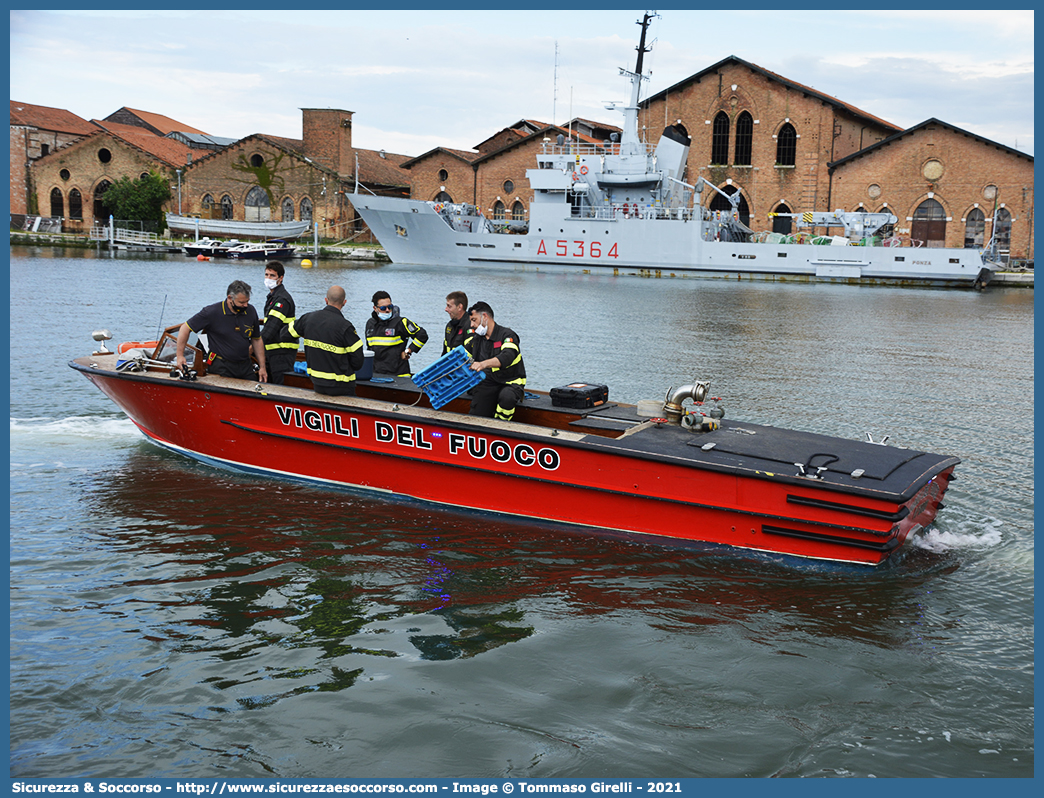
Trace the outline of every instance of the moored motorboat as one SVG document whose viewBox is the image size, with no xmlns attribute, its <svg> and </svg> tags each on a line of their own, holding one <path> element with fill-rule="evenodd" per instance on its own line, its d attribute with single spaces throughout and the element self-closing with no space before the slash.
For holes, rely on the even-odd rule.
<svg viewBox="0 0 1044 798">
<path fill-rule="evenodd" d="M 203 351 L 190 348 L 201 376 L 171 372 L 177 327 L 169 328 L 151 354 L 127 359 L 104 349 L 70 363 L 120 407 L 152 442 L 206 463 L 281 480 L 293 480 L 597 530 L 666 544 L 716 544 L 797 557 L 869 565 L 883 564 L 934 520 L 959 459 L 951 456 L 730 420 L 713 411 L 706 417 L 696 404 L 707 400 L 707 383 L 697 382 L 669 390 L 651 418 L 645 408 L 601 399 L 589 407 L 566 407 L 550 393 L 529 392 L 510 423 L 467 415 L 468 398 L 458 397 L 433 410 L 429 389 L 399 376 L 389 383 L 358 380 L 356 398 L 316 395 L 306 375 L 287 373 L 284 385 L 266 385 L 205 374 Z"/>
<path fill-rule="evenodd" d="M 183 247 L 183 251 L 188 255 L 194 257 L 223 257 L 228 250 L 243 243 L 237 239 L 223 240 L 205 237 Z"/>
<path fill-rule="evenodd" d="M 248 242 L 239 244 L 224 251 L 220 256 L 232 259 L 249 259 L 256 260 L 287 259 L 293 256 L 296 248 L 280 240 L 273 240 L 262 242 Z"/>
</svg>

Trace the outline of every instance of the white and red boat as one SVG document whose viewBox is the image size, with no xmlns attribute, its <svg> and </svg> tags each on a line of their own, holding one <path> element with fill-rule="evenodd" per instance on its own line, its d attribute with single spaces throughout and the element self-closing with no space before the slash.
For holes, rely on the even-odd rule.
<svg viewBox="0 0 1044 798">
<path fill-rule="evenodd" d="M 510 422 L 468 416 L 468 398 L 459 397 L 434 410 L 426 393 L 406 377 L 387 383 L 358 380 L 356 398 L 316 395 L 306 375 L 289 373 L 285 385 L 265 385 L 213 375 L 172 375 L 175 327 L 169 329 L 151 354 L 136 351 L 132 360 L 104 349 L 70 363 L 120 407 L 152 442 L 209 464 L 282 480 L 295 480 L 460 508 L 583 527 L 664 544 L 716 544 L 791 556 L 874 566 L 885 562 L 934 519 L 959 460 L 952 456 L 704 416 L 695 404 L 706 400 L 707 384 L 700 382 L 669 390 L 655 417 L 646 417 L 649 408 L 605 401 L 586 409 L 555 406 L 549 393 L 530 392 Z M 202 351 L 194 350 L 196 364 L 203 364 Z"/>
</svg>

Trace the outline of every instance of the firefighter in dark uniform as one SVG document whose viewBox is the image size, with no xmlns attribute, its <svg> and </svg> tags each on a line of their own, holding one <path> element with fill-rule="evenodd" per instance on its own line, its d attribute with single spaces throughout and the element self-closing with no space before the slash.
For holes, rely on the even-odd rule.
<svg viewBox="0 0 1044 798">
<path fill-rule="evenodd" d="M 454 291 L 447 295 L 445 309 L 450 318 L 445 328 L 444 339 L 442 352 L 443 356 L 458 346 L 464 346 L 467 350 L 473 334 L 470 328 L 470 317 L 467 311 L 468 301 L 466 294 L 461 291 Z"/>
<path fill-rule="evenodd" d="M 192 332 L 207 334 L 209 354 L 207 361 L 207 373 L 241 379 L 267 382 L 265 351 L 261 341 L 259 320 L 255 309 L 249 302 L 251 291 L 250 286 L 241 280 L 235 280 L 228 286 L 226 300 L 205 307 L 180 326 L 176 347 L 176 364 L 183 372 L 187 370 L 185 347 Z M 250 357 L 252 351 L 258 363 L 260 369 L 255 373 Z"/>
<path fill-rule="evenodd" d="M 282 385 L 284 373 L 292 371 L 298 349 L 297 339 L 290 340 L 287 327 L 295 318 L 295 304 L 290 294 L 283 284 L 285 270 L 283 264 L 277 261 L 271 261 L 265 265 L 264 282 L 269 291 L 264 307 L 263 316 L 261 320 L 261 337 L 265 347 L 269 383 Z"/>
<path fill-rule="evenodd" d="M 388 374 L 407 377 L 411 376 L 409 357 L 421 349 L 428 340 L 428 335 L 424 328 L 401 316 L 399 308 L 393 304 L 389 294 L 384 291 L 377 291 L 372 298 L 374 309 L 366 324 L 365 333 L 367 347 L 374 352 L 373 367 L 374 374 Z"/>
<path fill-rule="evenodd" d="M 512 420 L 517 405 L 524 397 L 526 374 L 518 336 L 514 331 L 495 322 L 493 310 L 486 302 L 477 302 L 468 309 L 474 334 L 470 346 L 470 352 L 474 360 L 471 366 L 472 370 L 485 372 L 485 379 L 472 389 L 470 414 L 504 420 Z"/>
<path fill-rule="evenodd" d="M 333 285 L 327 292 L 323 309 L 305 314 L 291 321 L 288 327 L 289 335 L 303 339 L 307 364 L 307 372 L 317 393 L 336 396 L 355 396 L 355 374 L 364 363 L 363 344 L 351 322 L 343 317 L 342 310 L 346 301 L 346 292 L 341 286 Z"/>
</svg>

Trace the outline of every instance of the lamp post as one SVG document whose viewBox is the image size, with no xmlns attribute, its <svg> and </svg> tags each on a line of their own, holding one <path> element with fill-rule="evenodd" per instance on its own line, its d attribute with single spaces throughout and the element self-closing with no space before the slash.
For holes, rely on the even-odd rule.
<svg viewBox="0 0 1044 798">
<path fill-rule="evenodd" d="M 177 176 L 178 180 L 178 213 L 180 216 L 182 212 L 181 191 L 181 177 L 182 169 L 176 169 Z"/>
</svg>

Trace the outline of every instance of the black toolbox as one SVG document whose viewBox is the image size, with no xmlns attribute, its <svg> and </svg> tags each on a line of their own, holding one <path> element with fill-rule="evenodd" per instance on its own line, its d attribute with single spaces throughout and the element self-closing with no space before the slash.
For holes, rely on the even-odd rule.
<svg viewBox="0 0 1044 798">
<path fill-rule="evenodd" d="M 553 406 L 580 409 L 596 407 L 608 401 L 608 387 L 604 385 L 581 383 L 574 383 L 563 387 L 552 388 L 550 392 L 551 401 Z"/>
</svg>

